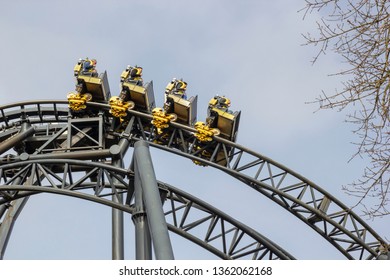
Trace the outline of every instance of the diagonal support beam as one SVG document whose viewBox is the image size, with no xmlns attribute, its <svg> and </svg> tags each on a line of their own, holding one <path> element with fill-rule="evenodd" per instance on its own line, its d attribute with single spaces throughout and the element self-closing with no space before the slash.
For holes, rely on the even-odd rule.
<svg viewBox="0 0 390 280">
<path fill-rule="evenodd" d="M 35 130 L 36 129 L 29 124 L 25 122 L 22 125 L 19 133 L 0 143 L 0 154 L 2 154 L 10 149 L 30 136 L 34 134 Z"/>
</svg>

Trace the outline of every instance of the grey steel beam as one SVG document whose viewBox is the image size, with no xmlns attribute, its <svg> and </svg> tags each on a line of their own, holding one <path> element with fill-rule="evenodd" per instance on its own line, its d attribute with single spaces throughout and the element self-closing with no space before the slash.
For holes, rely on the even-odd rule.
<svg viewBox="0 0 390 280">
<path fill-rule="evenodd" d="M 8 244 L 9 239 L 11 235 L 14 224 L 18 216 L 22 210 L 27 201 L 29 197 L 25 197 L 13 201 L 9 203 L 8 207 L 5 208 L 6 212 L 2 222 L 0 225 L 0 260 L 2 260 L 4 256 L 5 251 Z M 19 185 L 22 180 L 20 176 L 14 180 L 13 185 Z"/>
<path fill-rule="evenodd" d="M 145 211 L 143 202 L 142 189 L 140 181 L 139 174 L 138 173 L 134 175 L 134 185 L 133 185 L 135 196 L 135 209 L 132 217 L 135 227 L 135 237 L 136 259 L 141 260 L 152 260 L 151 239 Z M 130 143 L 127 138 L 122 138 L 117 145 L 113 145 L 109 148 L 112 155 L 113 162 L 118 160 L 118 158 L 123 158 L 128 148 Z M 132 118 L 126 128 L 122 134 L 129 135 L 133 126 L 134 118 Z M 131 170 L 134 170 L 135 155 L 131 163 Z M 131 196 L 126 199 L 131 199 Z M 128 200 L 127 203 L 131 203 Z"/>
<path fill-rule="evenodd" d="M 124 212 L 118 209 L 114 208 L 112 210 L 112 260 L 124 260 Z M 123 156 L 126 152 L 129 146 L 129 142 L 125 137 L 119 141 L 118 145 L 112 145 L 109 149 L 112 155 L 112 164 L 114 167 L 123 168 Z M 115 203 L 123 204 L 123 194 L 118 194 L 116 190 L 113 190 L 112 201 Z M 117 178 L 113 178 L 113 186 L 118 183 L 120 183 Z M 99 142 L 101 145 L 104 138 L 99 136 Z M 100 124 L 99 128 L 103 131 L 102 123 L 100 120 Z M 126 132 L 130 132 L 127 129 Z"/>
<path fill-rule="evenodd" d="M 15 200 L 10 203 L 4 218 L 0 226 L 0 259 L 3 259 L 6 248 L 13 228 L 15 222 L 18 216 L 22 210 L 27 201 L 29 197 L 25 197 L 20 199 Z M 14 146 L 14 145 L 30 136 L 34 133 L 34 129 L 28 122 L 23 122 L 19 134 L 5 142 L 7 143 L 3 148 L 3 152 Z M 23 178 L 17 177 L 13 183 L 17 185 L 21 183 L 22 179 Z M 27 179 L 28 182 L 31 179 Z"/>
<path fill-rule="evenodd" d="M 8 207 L 9 206 L 5 204 L 1 204 L 3 205 L 0 205 L 0 220 L 1 218 L 4 214 L 6 211 Z M 0 224 L 1 226 L 1 222 Z"/>
<path fill-rule="evenodd" d="M 17 135 L 12 136 L 6 140 L 1 143 L 0 144 L 0 154 L 2 154 L 7 151 L 11 148 L 25 139 L 32 135 L 35 131 L 34 127 L 30 126 L 26 123 L 23 123 L 19 133 L 15 134 Z"/>
<path fill-rule="evenodd" d="M 134 182 L 135 208 L 132 217 L 135 227 L 135 236 L 136 258 L 138 260 L 152 260 L 152 251 L 150 231 L 149 229 L 147 217 L 144 206 L 142 190 L 141 181 L 140 176 L 138 171 L 134 175 Z M 133 156 L 133 163 L 135 160 Z M 135 163 L 131 165 L 135 166 Z"/>
<path fill-rule="evenodd" d="M 11 202 L 10 205 L 0 226 L 0 260 L 2 260 L 12 231 L 13 227 L 18 216 L 22 210 L 25 204 L 26 204 L 29 197 L 23 197 L 25 198 L 18 199 Z"/>
<path fill-rule="evenodd" d="M 140 179 L 140 184 L 142 188 L 143 200 L 144 201 L 151 235 L 155 254 L 157 260 L 173 260 L 174 258 L 172 247 L 168 231 L 168 229 L 163 210 L 160 196 L 151 157 L 148 143 L 144 141 L 139 141 L 134 144 L 135 168 L 135 172 Z"/>
<path fill-rule="evenodd" d="M 124 260 L 124 230 L 123 221 L 124 223 L 123 211 L 120 210 L 113 207 L 112 212 L 112 260 Z M 115 203 L 123 204 L 123 194 L 118 194 L 115 189 L 112 196 L 112 201 Z M 122 160 L 118 159 L 119 160 L 113 160 L 112 165 L 116 167 L 122 168 L 123 166 Z M 120 183 L 117 178 L 113 178 L 113 185 Z"/>
<path fill-rule="evenodd" d="M 123 260 L 124 258 L 124 238 L 123 213 L 122 211 L 115 208 L 113 208 L 112 211 L 112 260 Z M 112 198 L 113 203 L 123 204 L 123 197 L 122 193 L 117 195 L 113 195 Z"/>
<path fill-rule="evenodd" d="M 96 203 L 100 203 L 106 206 L 120 209 L 124 212 L 135 215 L 135 207 L 115 203 L 108 199 L 72 190 L 56 188 L 51 188 L 38 186 L 16 185 L 9 185 L 7 186 L 0 186 L 0 191 L 18 191 L 27 190 L 21 195 L 30 195 L 42 193 L 49 193 L 59 195 L 64 195 Z M 207 217 L 210 213 L 214 213 L 218 218 L 226 221 L 230 224 L 239 228 L 243 232 L 254 238 L 259 244 L 264 244 L 264 237 L 254 230 L 246 226 L 242 227 L 243 223 L 238 223 L 229 216 L 189 194 L 184 192 L 179 189 L 164 183 L 160 182 L 158 187 L 162 187 L 165 191 L 166 188 L 172 192 L 182 198 L 188 199 L 194 203 L 189 203 L 194 207 L 201 207 L 196 209 L 202 209 Z M 198 245 L 219 257 L 222 259 L 231 259 L 231 255 L 215 247 L 215 242 L 204 238 L 207 233 L 207 228 L 201 228 L 201 232 L 197 231 L 190 232 L 186 231 L 178 224 L 174 222 L 173 224 L 168 224 L 168 229 L 174 233 L 179 235 Z M 271 251 L 270 254 L 278 256 L 282 259 L 286 259 L 283 256 L 290 256 L 287 252 L 274 244 L 272 247 L 266 247 Z M 177 201 L 180 203 L 175 206 L 169 202 L 174 207 L 183 208 L 180 204 L 184 202 Z M 245 245 L 249 244 L 248 239 L 244 240 Z M 265 254 L 262 259 L 267 259 Z M 196 232 L 197 235 L 192 235 Z M 280 248 L 280 249 L 275 250 L 275 248 Z M 294 259 L 293 257 L 287 259 Z M 169 210 L 166 215 L 170 212 Z"/>
<path fill-rule="evenodd" d="M 112 156 L 110 149 L 101 149 L 99 150 L 84 150 L 68 152 L 59 153 L 59 152 L 54 153 L 36 154 L 31 154 L 23 153 L 19 156 L 17 156 L 12 159 L 17 160 L 32 160 L 55 159 L 71 159 L 88 160 L 99 159 L 108 157 Z"/>
<path fill-rule="evenodd" d="M 390 260 L 390 252 L 386 252 L 388 253 L 383 253 L 378 256 L 377 260 Z"/>
</svg>

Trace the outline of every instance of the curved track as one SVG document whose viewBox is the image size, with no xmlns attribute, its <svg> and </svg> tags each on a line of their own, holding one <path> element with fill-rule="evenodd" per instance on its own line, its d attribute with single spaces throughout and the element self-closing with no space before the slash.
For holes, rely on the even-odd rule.
<svg viewBox="0 0 390 280">
<path fill-rule="evenodd" d="M 385 241 L 357 215 L 335 197 L 309 180 L 273 160 L 239 145 L 217 137 L 209 144 L 200 147 L 194 135 L 196 129 L 172 122 L 167 133 L 159 134 L 148 125 L 153 116 L 135 111 L 129 111 L 129 121 L 126 128 L 120 129 L 107 125 L 109 105 L 89 102 L 89 108 L 98 112 L 99 117 L 93 117 L 86 119 L 105 132 L 94 136 L 79 126 L 82 120 L 71 120 L 66 101 L 34 101 L 8 105 L 0 107 L 0 142 L 6 143 L 14 137 L 26 140 L 32 147 L 16 147 L 20 154 L 9 154 L 10 149 L 13 145 L 0 144 L 1 163 L 0 168 L 1 187 L 0 192 L 1 203 L 6 204 L 20 196 L 25 196 L 35 190 L 31 189 L 26 192 L 16 191 L 19 185 L 36 186 L 65 191 L 93 189 L 92 197 L 109 196 L 121 191 L 127 194 L 126 203 L 120 207 L 131 207 L 132 195 L 131 186 L 121 190 L 114 186 L 119 183 L 123 186 L 129 185 L 124 178 L 130 175 L 124 173 L 123 169 L 111 166 L 106 159 L 117 157 L 120 153 L 114 148 L 126 149 L 117 145 L 122 138 L 128 147 L 140 139 L 148 141 L 153 147 L 188 158 L 204 165 L 219 169 L 254 189 L 291 213 L 328 241 L 348 259 L 368 259 L 377 257 L 380 244 L 386 246 Z M 176 189 L 167 187 L 164 208 L 169 204 L 177 205 L 166 211 L 167 219 L 171 219 L 170 230 L 187 238 L 223 258 L 251 257 L 255 259 L 294 258 L 278 246 L 258 233 L 253 236 L 249 234 L 251 230 L 216 209 L 206 207 L 204 203 L 191 196 L 182 194 Z M 202 217 L 188 224 L 187 218 L 190 209 L 208 209 Z M 80 135 L 87 141 L 88 151 L 81 153 L 82 145 L 69 149 Z M 202 226 L 208 230 L 201 238 L 188 235 L 192 228 Z M 210 241 L 222 239 L 221 247 L 210 248 Z M 87 174 L 76 179 L 73 175 L 78 171 Z M 70 160 L 83 160 L 84 164 L 77 163 L 72 164 Z M 218 228 L 222 230 L 217 234 L 213 231 Z M 75 134 L 71 141 L 67 135 Z M 63 146 L 68 141 L 68 147 Z"/>
<path fill-rule="evenodd" d="M 98 203 L 127 212 L 134 215 L 136 211 L 131 203 L 121 203 L 110 200 L 111 196 L 124 194 L 126 197 L 125 201 L 131 201 L 132 192 L 131 179 L 133 175 L 129 170 L 97 162 L 87 162 L 83 160 L 68 160 L 56 159 L 54 160 L 28 160 L 2 165 L 1 171 L 7 174 L 19 170 L 5 181 L 3 176 L 1 181 L 0 192 L 2 196 L 0 200 L 0 205 L 8 204 L 12 201 L 43 192 L 70 196 Z M 223 259 L 238 259 L 242 258 L 259 259 L 295 259 L 290 254 L 257 232 L 201 200 L 170 185 L 160 182 L 159 185 L 160 191 L 166 200 L 164 208 L 169 230 L 197 244 Z M 63 175 L 69 175 L 61 178 L 57 175 L 59 167 L 66 169 Z M 77 170 L 82 173 L 87 170 L 85 174 L 77 174 Z M 72 180 L 73 176 L 77 176 L 78 180 Z M 131 180 L 122 179 L 127 177 Z M 94 178 L 99 178 L 95 182 Z"/>
</svg>

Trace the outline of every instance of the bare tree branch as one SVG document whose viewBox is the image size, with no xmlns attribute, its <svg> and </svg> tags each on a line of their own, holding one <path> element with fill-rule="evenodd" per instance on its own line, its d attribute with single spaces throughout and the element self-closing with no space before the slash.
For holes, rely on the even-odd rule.
<svg viewBox="0 0 390 280">
<path fill-rule="evenodd" d="M 313 60 L 313 64 L 320 56 L 325 54 L 329 50 L 339 55 L 348 66 L 348 68 L 332 75 L 344 75 L 345 79 L 342 89 L 330 95 L 323 92 L 315 101 L 319 104 L 319 109 L 333 109 L 342 110 L 353 107 L 355 111 L 347 117 L 347 121 L 353 123 L 356 127 L 354 132 L 359 140 L 356 144 L 357 150 L 353 157 L 364 157 L 370 159 L 370 164 L 366 168 L 360 179 L 343 188 L 350 194 L 359 197 L 358 204 L 363 205 L 365 214 L 371 217 L 389 215 L 390 179 L 390 117 L 389 113 L 390 101 L 390 2 L 386 0 L 306 0 L 305 17 L 313 13 L 319 13 L 323 16 L 317 23 L 318 35 L 308 34 L 304 35 L 307 45 L 313 45 L 320 49 Z M 371 202 L 374 197 L 376 202 Z"/>
</svg>

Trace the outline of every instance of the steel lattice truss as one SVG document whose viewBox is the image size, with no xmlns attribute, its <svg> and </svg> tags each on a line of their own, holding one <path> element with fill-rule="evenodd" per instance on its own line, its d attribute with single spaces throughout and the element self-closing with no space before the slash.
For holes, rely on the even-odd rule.
<svg viewBox="0 0 390 280">
<path fill-rule="evenodd" d="M 309 180 L 278 163 L 246 148 L 218 137 L 208 144 L 199 143 L 194 136 L 194 128 L 172 122 L 164 133 L 159 133 L 149 124 L 153 116 L 135 111 L 128 111 L 129 117 L 127 124 L 116 124 L 109 120 L 108 105 L 90 102 L 88 106 L 97 113 L 85 119 L 71 117 L 64 101 L 35 101 L 4 106 L 0 108 L 0 142 L 22 134 L 21 128 L 26 121 L 30 126 L 23 131 L 28 134 L 28 147 L 15 147 L 20 153 L 13 155 L 2 153 L 0 169 L 0 201 L 4 206 L 17 198 L 44 191 L 77 196 L 102 203 L 131 213 L 133 193 L 131 175 L 131 169 L 112 166 L 111 160 L 122 156 L 123 147 L 118 145 L 122 139 L 130 146 L 141 139 L 149 142 L 151 146 L 188 158 L 198 163 L 219 169 L 242 182 L 273 201 L 297 217 L 327 240 L 348 259 L 366 259 L 378 257 L 378 247 L 386 244 L 383 239 L 358 216 L 333 196 Z M 165 211 L 170 230 L 187 238 L 223 258 L 284 259 L 294 258 L 271 241 L 257 233 L 253 236 L 249 235 L 250 230 L 244 225 L 192 196 L 165 184 L 161 184 Z M 124 205 L 119 205 L 111 200 L 112 195 L 124 194 L 126 197 Z M 191 234 L 195 229 L 205 228 L 199 237 Z M 197 211 L 196 219 L 190 215 Z M 8 151 L 10 147 L 3 147 Z"/>
<path fill-rule="evenodd" d="M 28 160 L 2 165 L 0 179 L 0 204 L 6 205 L 15 200 L 39 193 L 44 192 L 73 196 L 103 204 L 134 214 L 135 210 L 131 203 L 116 203 L 111 200 L 112 196 L 126 195 L 125 201 L 131 202 L 133 193 L 132 178 L 132 172 L 122 168 L 118 168 L 111 165 L 99 162 L 89 162 L 78 160 L 67 160 L 56 159 L 52 160 Z M 229 216 L 196 198 L 167 184 L 160 183 L 161 194 L 166 198 L 164 209 L 167 217 L 169 229 L 199 245 L 223 259 L 239 259 L 243 258 L 256 259 L 294 259 L 291 255 L 264 237 L 243 224 L 235 220 Z M 194 227 L 198 229 L 193 233 L 191 232 Z M 57 176 L 61 172 L 63 176 Z"/>
</svg>

